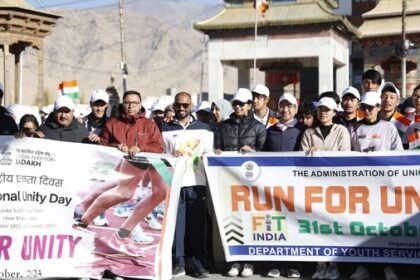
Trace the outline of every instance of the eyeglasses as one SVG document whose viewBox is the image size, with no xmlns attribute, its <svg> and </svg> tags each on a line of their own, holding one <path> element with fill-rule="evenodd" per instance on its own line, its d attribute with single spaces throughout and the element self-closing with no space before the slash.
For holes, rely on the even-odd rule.
<svg viewBox="0 0 420 280">
<path fill-rule="evenodd" d="M 377 107 L 377 106 L 361 105 L 360 108 L 362 111 L 366 111 L 366 110 L 370 112 L 374 110 L 373 109 Z"/>
<path fill-rule="evenodd" d="M 123 105 L 128 107 L 133 106 L 137 106 L 142 102 L 133 102 L 125 101 L 124 100 Z"/>
<path fill-rule="evenodd" d="M 243 107 L 247 104 L 249 103 L 245 103 L 240 101 L 233 101 L 232 104 L 233 108 L 234 107 L 238 106 Z"/>
<path fill-rule="evenodd" d="M 179 107 L 184 107 L 182 108 L 186 109 L 192 104 L 188 103 L 174 103 L 174 107 L 181 108 Z"/>
</svg>

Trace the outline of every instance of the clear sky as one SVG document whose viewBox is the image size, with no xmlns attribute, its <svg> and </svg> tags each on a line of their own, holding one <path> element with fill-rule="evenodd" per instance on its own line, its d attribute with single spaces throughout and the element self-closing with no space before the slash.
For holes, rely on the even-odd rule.
<svg viewBox="0 0 420 280">
<path fill-rule="evenodd" d="M 79 9 L 100 7 L 103 6 L 118 5 L 119 0 L 25 0 L 31 5 L 38 9 L 49 8 L 74 8 Z M 184 0 L 186 1 L 203 3 L 218 4 L 218 3 L 222 4 L 224 0 Z M 152 0 L 124 0 L 125 3 L 140 1 L 154 1 Z M 166 0 L 173 2 L 179 1 L 183 0 Z"/>
</svg>

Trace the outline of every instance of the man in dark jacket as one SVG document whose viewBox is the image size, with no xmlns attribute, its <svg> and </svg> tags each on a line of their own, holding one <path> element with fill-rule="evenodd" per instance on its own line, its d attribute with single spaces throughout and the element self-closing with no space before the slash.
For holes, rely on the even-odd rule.
<svg viewBox="0 0 420 280">
<path fill-rule="evenodd" d="M 166 152 L 178 156 L 185 156 L 186 160 L 194 163 L 193 172 L 185 172 L 183 178 L 178 207 L 173 248 L 173 262 L 174 266 L 172 274 L 173 278 L 179 277 L 186 274 L 185 268 L 195 276 L 199 278 L 209 277 L 209 272 L 204 267 L 202 263 L 205 256 L 206 220 L 206 187 L 207 183 L 204 170 L 204 166 L 200 158 L 202 154 L 198 154 L 197 157 L 192 156 L 187 152 L 196 150 L 191 146 L 183 148 L 185 142 L 180 139 L 187 139 L 192 140 L 191 143 L 201 143 L 201 140 L 193 138 L 200 133 L 206 134 L 210 133 L 210 139 L 212 138 L 211 130 L 209 125 L 193 118 L 191 114 L 192 108 L 192 104 L 191 95 L 186 92 L 180 92 L 175 97 L 173 106 L 175 111 L 175 118 L 168 123 L 163 124 L 162 129 Z M 210 140 L 210 147 L 210 151 L 212 148 L 212 141 Z"/>
<path fill-rule="evenodd" d="M 303 128 L 300 124 L 295 117 L 297 112 L 297 102 L 296 98 L 292 95 L 286 93 L 280 97 L 279 101 L 278 106 L 280 117 L 278 123 L 268 128 L 267 132 L 267 136 L 264 148 L 264 151 L 277 151 L 281 152 L 292 151 L 299 151 L 300 141 L 303 132 Z"/>
<path fill-rule="evenodd" d="M 14 135 L 18 130 L 16 123 L 13 117 L 9 115 L 9 113 L 5 107 L 1 106 L 2 101 L 3 97 L 4 94 L 2 85 L 0 83 L 0 135 Z"/>
<path fill-rule="evenodd" d="M 45 123 L 39 127 L 37 131 L 35 132 L 34 137 L 43 138 L 51 140 L 80 143 L 87 141 L 89 133 L 87 129 L 83 124 L 76 120 L 73 114 L 74 112 L 75 106 L 71 98 L 67 96 L 59 96 L 56 100 L 54 104 L 54 110 L 52 114 L 50 114 Z"/>
</svg>

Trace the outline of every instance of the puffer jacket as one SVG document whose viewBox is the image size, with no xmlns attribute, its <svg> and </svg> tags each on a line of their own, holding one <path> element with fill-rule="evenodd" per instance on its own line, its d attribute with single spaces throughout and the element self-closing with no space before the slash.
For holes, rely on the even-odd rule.
<svg viewBox="0 0 420 280">
<path fill-rule="evenodd" d="M 254 118 L 252 113 L 246 117 L 242 119 L 236 119 L 235 114 L 231 114 L 230 118 L 222 122 L 215 131 L 215 136 L 214 143 L 215 149 L 219 149 L 223 151 L 239 151 L 239 149 L 245 145 L 248 145 L 257 151 L 262 151 L 266 138 L 266 127 Z"/>
<path fill-rule="evenodd" d="M 8 111 L 2 106 L 0 106 L 0 135 L 14 135 L 18 130 L 17 126 L 14 119 L 10 116 Z"/>
<path fill-rule="evenodd" d="M 59 141 L 81 143 L 88 143 L 87 138 L 89 134 L 87 128 L 73 117 L 73 119 L 69 126 L 65 127 L 60 127 L 55 120 L 54 113 L 51 113 L 48 117 L 44 124 L 39 127 L 37 131 L 41 131 L 45 135 L 45 139 L 55 140 Z"/>
<path fill-rule="evenodd" d="M 128 116 L 125 114 L 121 114 L 117 117 L 113 117 L 107 121 L 100 135 L 101 140 L 101 144 L 116 147 L 120 144 L 125 144 L 129 147 L 136 146 L 140 148 L 141 152 L 163 153 L 164 149 L 163 140 L 159 129 L 155 123 L 145 117 L 144 109 L 141 113 L 135 117 Z"/>
</svg>

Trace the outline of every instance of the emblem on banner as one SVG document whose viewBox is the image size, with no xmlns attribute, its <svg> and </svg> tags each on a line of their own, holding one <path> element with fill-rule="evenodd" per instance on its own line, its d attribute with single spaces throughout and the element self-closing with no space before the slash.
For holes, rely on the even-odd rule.
<svg viewBox="0 0 420 280">
<path fill-rule="evenodd" d="M 225 231 L 225 235 L 226 241 L 227 243 L 231 243 L 244 244 L 243 237 L 244 239 L 242 220 L 237 217 L 233 216 L 227 216 L 223 221 L 223 227 Z"/>
<path fill-rule="evenodd" d="M 253 161 L 247 161 L 243 163 L 240 168 L 241 172 L 241 177 L 247 181 L 254 181 L 258 179 L 261 173 L 261 170 L 259 166 Z"/>
<path fill-rule="evenodd" d="M 12 164 L 11 153 L 9 150 L 9 145 L 1 145 L 0 148 L 0 165 L 10 165 Z"/>
</svg>

